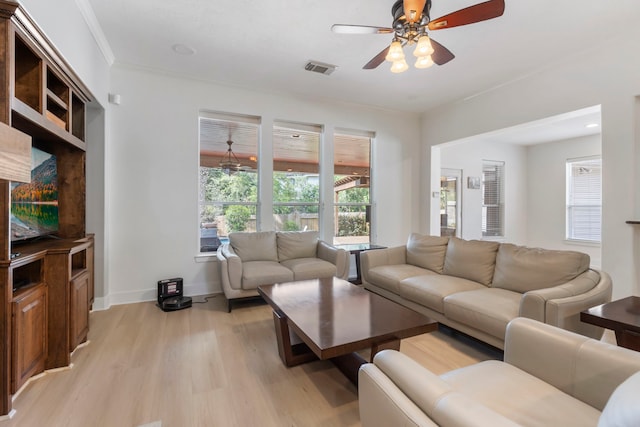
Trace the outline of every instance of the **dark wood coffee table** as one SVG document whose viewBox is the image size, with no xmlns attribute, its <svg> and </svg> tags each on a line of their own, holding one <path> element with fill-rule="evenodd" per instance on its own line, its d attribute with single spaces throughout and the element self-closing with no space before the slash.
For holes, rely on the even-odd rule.
<svg viewBox="0 0 640 427">
<path fill-rule="evenodd" d="M 605 328 L 613 330 L 615 333 L 617 344 L 622 347 L 628 348 L 633 350 L 640 351 L 640 297 L 632 296 L 600 305 L 581 312 L 580 317 L 581 321 Z"/>
<path fill-rule="evenodd" d="M 399 349 L 401 339 L 437 330 L 437 322 L 423 315 L 406 308 L 401 305 L 337 278 L 327 278 L 283 283 L 258 287 L 258 291 L 272 308 L 279 354 L 286 366 L 292 366 L 318 359 L 324 360 L 329 359 L 356 385 L 359 366 L 366 362 L 356 351 L 371 349 L 371 360 L 378 351 L 385 349 Z"/>
</svg>

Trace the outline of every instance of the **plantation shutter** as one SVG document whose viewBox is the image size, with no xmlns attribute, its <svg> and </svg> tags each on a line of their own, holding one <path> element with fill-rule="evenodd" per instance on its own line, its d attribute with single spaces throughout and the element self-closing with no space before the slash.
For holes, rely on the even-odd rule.
<svg viewBox="0 0 640 427">
<path fill-rule="evenodd" d="M 483 195 L 482 224 L 482 232 L 484 237 L 493 237 L 504 236 L 504 222 L 503 218 L 504 206 L 504 194 L 504 162 L 488 161 L 483 161 L 483 183 L 482 187 Z"/>
<path fill-rule="evenodd" d="M 576 159 L 567 161 L 567 239 L 601 242 L 601 221 L 602 201 L 601 192 L 602 170 L 600 157 L 589 159 Z"/>
</svg>

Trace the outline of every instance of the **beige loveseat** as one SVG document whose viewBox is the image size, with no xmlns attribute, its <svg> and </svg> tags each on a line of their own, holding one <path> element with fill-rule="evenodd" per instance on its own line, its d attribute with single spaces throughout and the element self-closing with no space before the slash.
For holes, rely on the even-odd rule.
<svg viewBox="0 0 640 427">
<path fill-rule="evenodd" d="M 232 309 L 232 300 L 258 296 L 257 287 L 261 285 L 334 276 L 346 279 L 349 273 L 349 255 L 344 249 L 340 249 L 326 243 L 318 238 L 318 233 L 314 231 L 300 232 L 284 232 L 267 231 L 257 232 L 229 233 L 229 242 L 220 246 L 217 251 L 217 257 L 220 263 L 221 280 L 224 293 L 228 301 L 228 311 Z"/>
<path fill-rule="evenodd" d="M 358 388 L 360 414 L 363 427 L 404 426 L 484 426 L 499 427 L 503 426 L 628 427 L 640 425 L 640 405 L 636 402 L 640 391 L 640 353 L 592 339 L 526 318 L 517 318 L 508 324 L 505 343 L 504 362 L 494 360 L 481 362 L 437 376 L 405 355 L 393 350 L 385 350 L 376 355 L 372 364 L 365 364 L 360 368 Z"/>
<path fill-rule="evenodd" d="M 582 310 L 610 301 L 612 289 L 610 276 L 604 272 L 591 269 L 589 255 L 578 252 L 531 248 L 505 243 L 423 235 L 412 233 L 406 245 L 361 253 L 361 265 L 364 287 L 433 318 L 439 322 L 500 348 L 504 347 L 505 330 L 509 321 L 519 316 L 530 318 L 595 338 L 601 338 L 603 329 L 580 322 L 579 314 Z"/>
</svg>

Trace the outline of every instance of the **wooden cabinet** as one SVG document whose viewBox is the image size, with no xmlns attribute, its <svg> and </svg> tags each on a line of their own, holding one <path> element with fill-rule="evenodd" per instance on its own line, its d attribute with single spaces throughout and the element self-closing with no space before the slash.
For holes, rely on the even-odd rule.
<svg viewBox="0 0 640 427">
<path fill-rule="evenodd" d="M 44 371 L 47 354 L 47 289 L 44 282 L 21 290 L 14 295 L 12 306 L 13 329 L 12 344 L 12 352 L 13 366 L 11 380 L 11 393 L 16 393 L 25 382 L 32 376 Z"/>
<path fill-rule="evenodd" d="M 54 239 L 28 242 L 12 242 L 10 225 L 11 201 L 11 182 L 0 179 L 0 416 L 10 413 L 12 396 L 30 376 L 43 370 L 70 365 L 70 353 L 79 344 L 87 339 L 90 307 L 93 301 L 93 237 L 86 234 L 86 110 L 93 97 L 69 65 L 16 0 L 0 0 L 0 122 L 29 135 L 33 146 L 54 156 L 56 160 L 58 191 L 58 229 Z M 1 154 L 0 163 L 4 164 L 9 160 Z M 3 140 L 0 134 L 0 154 L 3 150 Z"/>
<path fill-rule="evenodd" d="M 88 271 L 84 271 L 70 281 L 70 315 L 70 344 L 69 352 L 73 351 L 77 346 L 86 341 L 89 329 L 89 300 L 90 276 Z"/>
</svg>

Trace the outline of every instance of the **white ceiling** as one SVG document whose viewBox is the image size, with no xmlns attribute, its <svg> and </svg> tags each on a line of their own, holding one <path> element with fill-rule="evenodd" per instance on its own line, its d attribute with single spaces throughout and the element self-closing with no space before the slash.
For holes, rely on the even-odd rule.
<svg viewBox="0 0 640 427">
<path fill-rule="evenodd" d="M 329 29 L 333 23 L 391 26 L 391 10 L 394 0 L 262 0 L 82 0 L 89 2 L 116 62 L 191 78 L 263 91 L 366 105 L 398 110 L 423 112 L 442 104 L 471 97 L 561 62 L 576 53 L 592 50 L 595 56 L 620 29 L 635 25 L 640 14 L 640 2 L 636 0 L 597 1 L 573 0 L 507 0 L 503 17 L 471 25 L 430 32 L 431 36 L 454 53 L 457 57 L 447 64 L 420 70 L 412 67 L 406 72 L 398 75 L 390 73 L 387 62 L 374 70 L 363 70 L 362 66 L 391 41 L 390 35 L 359 35 L 335 34 Z M 480 2 L 476 0 L 433 0 L 432 19 Z M 305 71 L 304 66 L 309 59 L 337 65 L 338 69 L 330 76 Z M 195 51 L 192 55 L 181 54 L 171 48 L 181 44 Z"/>
</svg>

